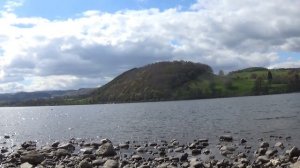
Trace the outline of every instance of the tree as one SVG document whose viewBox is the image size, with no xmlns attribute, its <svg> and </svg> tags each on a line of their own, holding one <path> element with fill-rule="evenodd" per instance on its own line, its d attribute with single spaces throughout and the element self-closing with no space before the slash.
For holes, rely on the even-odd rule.
<svg viewBox="0 0 300 168">
<path fill-rule="evenodd" d="M 219 71 L 219 76 L 224 76 L 224 71 L 222 70 Z"/>
<path fill-rule="evenodd" d="M 269 69 L 268 74 L 268 81 L 270 85 L 272 82 L 273 77 L 271 71 Z"/>
</svg>

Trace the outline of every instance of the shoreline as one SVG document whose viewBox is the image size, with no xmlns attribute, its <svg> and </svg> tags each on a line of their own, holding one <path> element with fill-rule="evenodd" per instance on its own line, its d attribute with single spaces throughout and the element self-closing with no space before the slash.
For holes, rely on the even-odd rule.
<svg viewBox="0 0 300 168">
<path fill-rule="evenodd" d="M 19 167 L 23 168 L 40 167 L 52 167 L 63 168 L 67 167 L 90 168 L 96 167 L 112 168 L 123 167 L 127 168 L 134 167 L 147 168 L 156 167 L 160 168 L 193 167 L 202 167 L 206 168 L 217 167 L 257 168 L 262 167 L 285 167 L 300 168 L 300 151 L 296 146 L 300 144 L 290 144 L 288 139 L 292 137 L 273 137 L 272 142 L 262 138 L 253 143 L 246 139 L 234 137 L 229 134 L 219 136 L 218 140 L 214 142 L 208 139 L 196 139 L 192 142 L 182 143 L 176 140 L 161 140 L 154 142 L 145 142 L 129 141 L 122 143 L 116 144 L 107 139 L 97 140 L 92 142 L 88 142 L 80 139 L 72 139 L 68 142 L 61 142 L 57 141 L 43 146 L 38 147 L 37 142 L 31 141 L 26 141 L 19 146 L 5 147 L 1 146 L 1 152 L 0 157 L 1 161 L 0 167 Z M 4 139 L 11 139 L 7 135 Z"/>
</svg>

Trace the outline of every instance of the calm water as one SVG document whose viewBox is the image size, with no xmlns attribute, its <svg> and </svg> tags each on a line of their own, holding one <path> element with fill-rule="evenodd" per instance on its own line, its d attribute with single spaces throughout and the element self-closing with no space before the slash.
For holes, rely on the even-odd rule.
<svg viewBox="0 0 300 168">
<path fill-rule="evenodd" d="M 14 144 L 27 140 L 36 140 L 42 143 L 57 140 L 66 140 L 73 137 L 78 138 L 109 138 L 115 142 L 119 142 L 127 140 L 150 141 L 161 139 L 169 140 L 175 138 L 184 141 L 190 141 L 196 138 L 208 138 L 213 140 L 220 135 L 228 132 L 238 138 L 256 139 L 260 137 L 268 137 L 272 135 L 285 137 L 292 136 L 291 144 L 300 145 L 300 93 L 296 94 L 290 94 L 266 96 L 200 100 L 150 103 L 117 104 L 101 105 L 71 106 L 45 107 L 34 107 L 0 108 L 0 142 L 4 142 L 3 135 L 7 134 L 13 137 L 7 141 Z"/>
</svg>

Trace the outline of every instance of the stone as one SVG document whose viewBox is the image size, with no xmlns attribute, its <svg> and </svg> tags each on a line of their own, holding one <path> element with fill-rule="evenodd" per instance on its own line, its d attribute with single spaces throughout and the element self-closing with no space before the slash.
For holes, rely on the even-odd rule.
<svg viewBox="0 0 300 168">
<path fill-rule="evenodd" d="M 257 156 L 256 163 L 262 162 L 260 163 L 264 163 L 263 164 L 268 162 L 271 160 L 266 156 L 259 156 L 258 158 Z"/>
<path fill-rule="evenodd" d="M 150 145 L 148 146 L 153 146 L 151 147 L 157 146 L 157 143 L 153 142 L 148 144 Z"/>
<path fill-rule="evenodd" d="M 105 161 L 101 159 L 97 159 L 97 160 L 92 161 L 92 165 L 95 166 L 100 166 L 104 164 L 105 162 Z"/>
<path fill-rule="evenodd" d="M 83 148 L 79 150 L 84 154 L 92 154 L 93 152 L 93 148 Z"/>
<path fill-rule="evenodd" d="M 200 168 L 204 167 L 203 163 L 199 161 L 195 158 L 192 158 L 190 162 L 190 167 L 193 168 Z"/>
<path fill-rule="evenodd" d="M 33 165 L 37 165 L 44 161 L 45 159 L 44 155 L 37 152 L 30 152 L 20 157 L 21 163 L 23 163 L 27 162 Z"/>
<path fill-rule="evenodd" d="M 71 154 L 68 150 L 64 149 L 58 149 L 58 150 L 54 152 L 54 155 L 59 158 L 61 157 L 70 156 Z"/>
<path fill-rule="evenodd" d="M 300 151 L 297 147 L 293 146 L 295 147 L 291 147 L 293 148 L 285 152 L 289 155 L 290 158 L 296 157 L 299 157 L 300 155 Z"/>
<path fill-rule="evenodd" d="M 146 152 L 146 148 L 142 147 L 140 147 L 136 149 L 136 151 L 141 153 Z"/>
<path fill-rule="evenodd" d="M 33 168 L 33 165 L 32 165 L 27 162 L 26 162 L 22 164 L 21 163 L 20 168 Z"/>
<path fill-rule="evenodd" d="M 275 148 L 275 150 L 269 149 L 271 150 L 266 151 L 266 155 L 269 157 L 270 157 L 277 153 L 278 152 Z"/>
<path fill-rule="evenodd" d="M 57 148 L 60 143 L 61 142 L 57 141 L 53 143 L 52 143 L 51 147 Z"/>
<path fill-rule="evenodd" d="M 129 148 L 129 144 L 123 143 L 124 144 L 119 144 L 119 147 L 122 149 L 128 149 Z"/>
<path fill-rule="evenodd" d="M 197 149 L 194 149 L 191 151 L 192 155 L 197 155 L 201 154 L 201 150 Z"/>
<path fill-rule="evenodd" d="M 167 163 L 163 163 L 159 165 L 158 164 L 157 168 L 169 168 L 167 167 L 171 164 Z"/>
<path fill-rule="evenodd" d="M 142 157 L 138 155 L 133 155 L 131 158 L 134 160 L 142 160 Z"/>
<path fill-rule="evenodd" d="M 184 148 L 183 147 L 179 147 L 173 150 L 176 152 L 183 152 L 184 150 Z"/>
<path fill-rule="evenodd" d="M 235 151 L 235 147 L 233 146 L 223 146 L 219 149 L 222 151 Z"/>
<path fill-rule="evenodd" d="M 230 135 L 223 135 L 219 137 L 219 140 L 222 141 L 230 142 L 233 141 L 233 137 Z"/>
<path fill-rule="evenodd" d="M 182 154 L 181 154 L 179 158 L 180 158 L 180 161 L 186 161 L 188 157 L 188 154 L 186 153 Z"/>
<path fill-rule="evenodd" d="M 115 160 L 108 159 L 110 160 L 107 160 L 103 166 L 103 168 L 118 168 L 119 167 L 119 163 Z"/>
<path fill-rule="evenodd" d="M 108 142 L 107 142 L 103 144 L 102 144 L 96 152 L 97 155 L 104 156 L 104 157 L 111 156 L 115 156 L 116 154 L 116 153 L 113 147 L 112 143 Z"/>
<path fill-rule="evenodd" d="M 75 146 L 73 144 L 69 143 L 64 143 L 66 144 L 62 144 L 58 146 L 58 149 L 63 149 L 73 152 L 75 150 Z"/>
<path fill-rule="evenodd" d="M 243 144 L 247 142 L 248 141 L 242 138 L 240 141 L 241 144 Z"/>
<path fill-rule="evenodd" d="M 30 147 L 34 147 L 35 148 L 36 146 L 36 142 L 32 141 L 27 141 L 23 143 L 22 142 L 21 147 L 24 147 L 22 148 L 26 149 Z"/>
<path fill-rule="evenodd" d="M 277 144 L 276 142 L 274 146 L 277 147 L 281 148 L 282 150 L 284 148 L 284 144 L 281 142 L 277 142 Z"/>
<path fill-rule="evenodd" d="M 269 143 L 267 142 L 262 142 L 260 145 L 261 148 L 268 148 L 269 147 Z"/>
<path fill-rule="evenodd" d="M 299 161 L 295 163 L 289 166 L 292 168 L 300 168 L 300 161 Z"/>
<path fill-rule="evenodd" d="M 85 160 L 83 160 L 80 162 L 78 166 L 80 167 L 78 168 L 93 168 L 92 164 L 88 161 L 87 160 L 86 158 Z"/>
<path fill-rule="evenodd" d="M 259 155 L 265 155 L 265 154 L 267 150 L 266 148 L 259 148 L 256 153 Z"/>
<path fill-rule="evenodd" d="M 207 144 L 208 140 L 208 139 L 200 139 L 197 141 L 201 143 L 206 142 Z"/>
<path fill-rule="evenodd" d="M 278 159 L 271 159 L 270 161 L 273 166 L 278 166 L 280 164 L 280 160 Z"/>
<path fill-rule="evenodd" d="M 203 152 L 206 156 L 207 155 L 211 152 L 207 149 L 204 149 Z"/>
<path fill-rule="evenodd" d="M 1 153 L 7 153 L 8 152 L 8 148 L 6 148 L 2 147 L 1 149 Z"/>
</svg>

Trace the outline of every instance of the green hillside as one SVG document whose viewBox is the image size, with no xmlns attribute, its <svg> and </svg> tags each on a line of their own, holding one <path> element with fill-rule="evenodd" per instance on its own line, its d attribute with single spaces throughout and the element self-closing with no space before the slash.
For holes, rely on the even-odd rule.
<svg viewBox="0 0 300 168">
<path fill-rule="evenodd" d="M 261 67 L 255 67 L 231 72 L 226 75 L 222 73 L 218 75 L 213 74 L 212 69 L 207 65 L 196 63 L 180 61 L 176 61 L 174 62 L 163 62 L 152 64 L 139 68 L 135 68 L 124 73 L 119 76 L 112 81 L 100 88 L 89 97 L 85 102 L 94 103 L 123 102 L 148 101 L 175 100 L 190 99 L 242 96 L 259 95 L 284 93 L 300 91 L 300 80 L 299 82 L 300 69 L 274 69 L 269 71 L 268 69 Z M 268 78 L 268 74 L 272 75 Z"/>
</svg>

